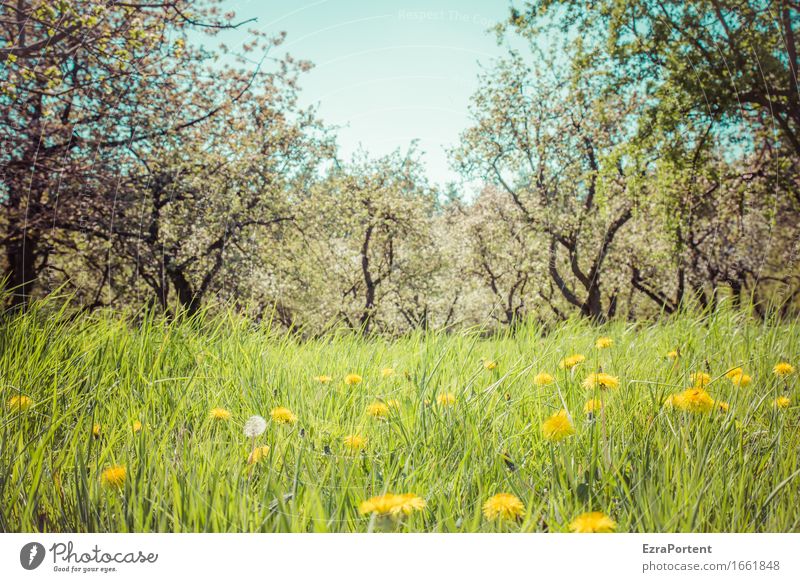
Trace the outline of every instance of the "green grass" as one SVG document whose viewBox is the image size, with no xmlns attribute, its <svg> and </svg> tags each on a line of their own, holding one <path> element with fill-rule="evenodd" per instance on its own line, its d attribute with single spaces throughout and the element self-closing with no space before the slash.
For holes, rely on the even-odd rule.
<svg viewBox="0 0 800 582">
<path fill-rule="evenodd" d="M 222 532 L 231 531 L 366 532 L 376 524 L 358 512 L 359 502 L 384 492 L 416 492 L 428 506 L 397 525 L 398 531 L 565 531 L 578 513 L 595 510 L 609 514 L 622 532 L 784 532 L 800 530 L 800 443 L 798 374 L 779 380 L 771 372 L 779 360 L 800 364 L 800 326 L 796 323 L 762 323 L 725 311 L 706 318 L 683 316 L 648 326 L 615 322 L 599 329 L 576 319 L 544 334 L 533 326 L 505 335 L 420 333 L 396 339 L 366 339 L 344 333 L 306 342 L 229 315 L 183 322 L 147 317 L 137 321 L 110 315 L 69 317 L 44 303 L 0 323 L 0 367 L 3 411 L 0 420 L 0 531 Z M 661 404 L 667 395 L 685 388 L 694 369 L 712 374 L 711 396 L 731 403 L 729 413 L 693 414 L 665 410 Z M 257 443 L 272 447 L 268 456 L 249 470 L 246 461 L 251 445 L 241 432 L 244 421 L 255 413 L 266 417 L 275 406 L 288 406 L 299 418 L 294 426 L 270 424 Z M 583 413 L 584 402 L 595 394 L 580 385 L 585 375 L 599 368 L 620 378 L 619 390 L 604 393 L 605 413 L 591 421 Z M 525 503 L 526 515 L 520 522 L 489 523 L 480 512 L 485 499 L 498 492 L 514 493 Z M 542 438 L 541 423 L 564 402 L 573 418 L 576 434 L 555 445 Z M 365 406 L 379 399 L 397 399 L 402 407 L 385 423 L 367 416 Z M 122 490 L 101 486 L 100 472 L 111 465 L 125 465 L 129 472 Z M 739 364 L 754 378 L 749 387 L 735 387 L 723 374 Z M 364 454 L 346 452 L 342 440 L 353 432 L 369 438 Z M 573 374 L 558 369 L 558 360 L 577 351 L 588 358 Z M 22 413 L 9 409 L 7 400 L 20 393 L 31 397 L 34 405 Z M 555 375 L 556 385 L 537 388 L 531 380 L 541 370 Z M 217 405 L 232 411 L 230 421 L 212 422 L 208 411 Z M 440 392 L 454 392 L 457 404 L 447 409 L 435 403 Z M 600 351 L 593 345 L 600 334 L 614 338 L 614 347 Z M 363 384 L 346 387 L 342 380 L 351 371 L 364 376 Z M 789 409 L 774 410 L 772 401 L 782 394 L 792 398 Z M 663 355 L 678 346 L 682 355 L 675 364 Z M 484 370 L 483 358 L 498 360 L 497 370 Z M 322 373 L 333 377 L 323 386 L 312 379 Z M 388 380 L 380 376 L 384 366 L 397 370 Z M 144 429 L 136 435 L 130 426 L 139 419 Z M 93 424 L 101 424 L 101 438 L 92 437 Z"/>
</svg>

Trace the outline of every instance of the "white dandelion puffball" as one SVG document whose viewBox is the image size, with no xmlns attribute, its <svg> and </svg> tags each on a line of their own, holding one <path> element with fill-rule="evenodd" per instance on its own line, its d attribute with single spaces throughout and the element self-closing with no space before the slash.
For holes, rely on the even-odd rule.
<svg viewBox="0 0 800 582">
<path fill-rule="evenodd" d="M 266 420 L 262 417 L 257 415 L 253 415 L 247 420 L 244 426 L 244 434 L 248 437 L 253 438 L 261 434 L 266 430 L 267 424 Z"/>
</svg>

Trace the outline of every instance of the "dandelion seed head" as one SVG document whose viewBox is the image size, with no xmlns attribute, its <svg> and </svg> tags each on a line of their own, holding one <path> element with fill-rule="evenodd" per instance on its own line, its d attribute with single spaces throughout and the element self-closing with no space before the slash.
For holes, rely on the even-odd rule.
<svg viewBox="0 0 800 582">
<path fill-rule="evenodd" d="M 266 420 L 262 417 L 257 415 L 252 415 L 245 423 L 243 431 L 245 436 L 249 438 L 254 438 L 262 434 L 266 430 L 267 424 Z"/>
</svg>

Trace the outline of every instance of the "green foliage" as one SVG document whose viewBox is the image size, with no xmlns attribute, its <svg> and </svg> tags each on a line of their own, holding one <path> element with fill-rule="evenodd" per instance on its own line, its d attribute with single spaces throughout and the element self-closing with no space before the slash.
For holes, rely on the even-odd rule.
<svg viewBox="0 0 800 582">
<path fill-rule="evenodd" d="M 364 532 L 371 528 L 369 517 L 358 514 L 359 502 L 386 491 L 417 493 L 428 505 L 400 526 L 401 531 L 566 531 L 570 521 L 583 511 L 602 510 L 618 522 L 618 531 L 677 532 L 797 531 L 800 520 L 798 376 L 774 377 L 772 366 L 783 359 L 798 365 L 800 334 L 796 323 L 755 322 L 726 309 L 704 318 L 681 316 L 650 326 L 615 323 L 598 328 L 574 319 L 543 335 L 537 325 L 518 326 L 517 333 L 483 336 L 476 330 L 452 334 L 418 332 L 395 340 L 368 339 L 343 331 L 307 343 L 231 314 L 172 321 L 145 314 L 136 321 L 100 314 L 70 318 L 52 302 L 6 319 L 0 329 L 0 369 L 3 407 L 0 419 L 0 530 L 8 532 L 59 531 L 329 531 Z M 686 387 L 691 371 L 711 373 L 710 394 L 730 404 L 730 412 L 692 415 L 664 409 L 664 398 Z M 271 423 L 256 444 L 271 446 L 268 457 L 249 468 L 246 462 L 251 445 L 241 429 L 252 413 L 266 416 L 276 406 L 288 406 L 299 419 L 293 427 Z M 527 507 L 523 521 L 501 525 L 487 522 L 480 513 L 485 499 L 498 492 L 515 493 Z M 577 433 L 556 445 L 544 441 L 539 427 L 543 420 L 566 405 Z M 619 378 L 619 390 L 596 394 L 580 385 L 587 374 L 600 369 Z M 100 473 L 110 465 L 125 465 L 128 473 L 122 490 L 101 486 Z M 398 399 L 399 406 L 384 423 L 365 414 L 368 403 Z M 342 439 L 353 432 L 369 438 L 364 453 L 348 453 Z M 603 397 L 606 411 L 590 420 L 581 410 L 589 397 Z M 724 374 L 738 365 L 754 378 L 751 384 L 737 388 Z M 558 369 L 559 360 L 577 351 L 587 358 L 573 373 Z M 31 397 L 33 405 L 22 413 L 6 404 L 19 393 Z M 221 405 L 232 412 L 230 421 L 211 421 L 208 410 Z M 557 383 L 540 388 L 531 382 L 539 371 L 551 372 Z M 443 391 L 456 394 L 455 406 L 442 408 L 435 399 Z M 777 411 L 770 403 L 781 394 L 791 398 L 790 408 Z M 615 345 L 602 351 L 593 347 L 599 335 L 612 337 Z M 345 386 L 343 376 L 354 372 L 364 376 L 361 384 Z M 676 363 L 664 356 L 673 348 L 681 351 Z M 313 380 L 320 373 L 333 377 L 328 385 Z M 499 362 L 495 371 L 482 366 L 485 358 Z M 100 423 L 100 438 L 92 437 L 92 425 Z M 389 378 L 381 374 L 385 366 L 396 370 Z M 144 425 L 139 433 L 131 429 L 137 419 Z"/>
</svg>

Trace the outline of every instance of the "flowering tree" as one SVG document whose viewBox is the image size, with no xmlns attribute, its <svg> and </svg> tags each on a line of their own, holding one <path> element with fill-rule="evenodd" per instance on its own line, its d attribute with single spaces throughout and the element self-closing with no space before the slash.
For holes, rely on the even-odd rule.
<svg viewBox="0 0 800 582">
<path fill-rule="evenodd" d="M 609 254 L 621 229 L 631 220 L 638 197 L 643 172 L 637 151 L 627 146 L 631 131 L 630 121 L 636 102 L 626 103 L 612 97 L 598 99 L 588 78 L 561 79 L 527 67 L 518 56 L 500 63 L 494 72 L 483 79 L 472 106 L 475 125 L 464 133 L 461 147 L 455 152 L 454 159 L 465 175 L 500 188 L 508 195 L 533 229 L 545 236 L 545 246 L 529 252 L 546 255 L 549 276 L 566 301 L 586 316 L 600 320 L 615 314 L 618 289 L 604 293 L 603 284 Z"/>
<path fill-rule="evenodd" d="M 18 0 L 0 2 L 0 154 L 5 269 L 14 304 L 23 304 L 32 293 L 33 285 L 49 261 L 60 228 L 87 233 L 91 226 L 83 220 L 95 210 L 110 208 L 131 146 L 153 142 L 195 126 L 217 114 L 227 103 L 238 100 L 259 78 L 261 69 L 242 71 L 229 67 L 210 71 L 203 68 L 214 55 L 186 43 L 190 31 L 213 32 L 236 26 L 231 14 L 220 16 L 214 2 L 204 4 L 182 0 L 168 0 L 151 3 L 94 0 Z M 250 48 L 263 52 L 280 41 L 257 33 Z M 84 178 L 91 188 L 80 187 Z"/>
</svg>

